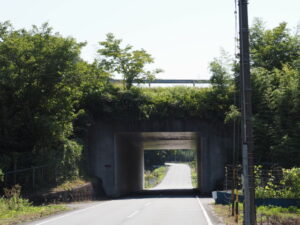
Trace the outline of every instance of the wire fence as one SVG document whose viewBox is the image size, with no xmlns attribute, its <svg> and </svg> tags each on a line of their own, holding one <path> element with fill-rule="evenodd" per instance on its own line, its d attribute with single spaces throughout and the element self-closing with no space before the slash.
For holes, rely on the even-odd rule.
<svg viewBox="0 0 300 225">
<path fill-rule="evenodd" d="M 55 184 L 57 183 L 56 174 L 56 168 L 50 165 L 42 165 L 40 166 L 36 166 L 29 168 L 13 170 L 14 171 L 8 171 L 4 172 L 4 178 L 2 183 L 0 183 L 0 190 L 1 190 L 6 187 L 12 187 L 12 186 L 17 184 L 23 187 L 22 189 L 30 192 L 31 191 L 37 190 L 38 188 L 45 187 L 49 186 L 49 184 Z"/>
<path fill-rule="evenodd" d="M 277 166 L 270 166 L 266 168 L 260 165 L 254 167 L 254 173 L 256 189 L 256 193 L 258 196 L 258 198 L 276 198 L 276 193 L 284 193 L 284 191 L 289 190 L 289 183 L 285 180 L 286 178 L 285 169 Z M 227 165 L 225 168 L 225 172 L 224 189 L 231 195 L 225 195 L 224 201 L 228 203 L 229 207 L 229 215 L 235 217 L 234 221 L 238 224 L 240 212 L 242 207 L 238 205 L 241 199 L 240 200 L 240 195 L 242 195 L 242 184 L 243 178 L 241 165 Z M 282 217 L 275 215 L 271 215 L 261 212 L 257 212 L 257 225 L 300 225 L 300 218 L 298 217 L 296 218 Z"/>
<path fill-rule="evenodd" d="M 264 168 L 261 166 L 256 166 L 254 170 L 255 180 L 255 186 L 258 187 L 263 187 L 267 186 L 271 181 L 274 187 L 275 186 L 279 189 L 285 188 L 281 182 L 283 178 L 283 168 L 277 166 L 273 166 L 268 169 Z M 242 171 L 242 166 L 240 165 L 226 165 L 225 170 L 224 190 L 242 189 L 242 182 L 243 178 Z"/>
<path fill-rule="evenodd" d="M 226 166 L 225 167 L 225 176 L 224 189 L 226 190 L 241 189 L 242 187 L 242 166 L 240 165 L 228 165 Z"/>
</svg>

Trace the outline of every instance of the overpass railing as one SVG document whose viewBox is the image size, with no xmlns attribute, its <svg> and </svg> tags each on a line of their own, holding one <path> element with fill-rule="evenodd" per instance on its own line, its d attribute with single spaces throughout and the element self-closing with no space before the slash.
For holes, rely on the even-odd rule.
<svg viewBox="0 0 300 225">
<path fill-rule="evenodd" d="M 194 87 L 197 84 L 210 84 L 210 80 L 200 79 L 202 80 L 192 79 L 157 79 L 153 80 L 144 80 L 143 83 L 148 84 L 150 88 L 151 84 L 193 84 Z M 114 83 L 120 83 L 124 81 L 121 79 L 111 79 L 111 82 Z M 135 81 L 134 84 L 137 84 Z"/>
</svg>

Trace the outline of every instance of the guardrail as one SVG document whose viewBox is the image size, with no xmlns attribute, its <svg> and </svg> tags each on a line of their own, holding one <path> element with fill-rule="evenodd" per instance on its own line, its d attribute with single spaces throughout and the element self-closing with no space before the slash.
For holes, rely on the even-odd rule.
<svg viewBox="0 0 300 225">
<path fill-rule="evenodd" d="M 143 83 L 149 84 L 149 87 L 152 84 L 193 84 L 194 87 L 197 84 L 210 84 L 210 80 L 206 80 L 202 79 L 203 80 L 187 79 L 157 79 L 153 80 L 144 80 Z M 111 79 L 111 82 L 116 83 L 123 82 L 123 80 L 121 79 Z M 135 85 L 138 82 L 134 82 Z"/>
</svg>

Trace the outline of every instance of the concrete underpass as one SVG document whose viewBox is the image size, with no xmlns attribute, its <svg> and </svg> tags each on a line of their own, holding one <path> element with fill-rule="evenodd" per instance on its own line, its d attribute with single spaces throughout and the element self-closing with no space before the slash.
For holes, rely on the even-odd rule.
<svg viewBox="0 0 300 225">
<path fill-rule="evenodd" d="M 219 185 L 223 182 L 224 172 L 224 166 L 226 163 L 230 147 L 230 137 L 226 137 L 226 132 L 219 127 L 210 126 L 209 124 L 189 121 L 167 121 L 158 124 L 154 122 L 138 123 L 133 124 L 124 122 L 114 123 L 107 123 L 102 121 L 94 125 L 90 131 L 89 152 L 89 164 L 91 173 L 101 179 L 106 194 L 111 197 L 117 197 L 143 190 L 144 184 L 144 151 L 153 150 L 192 149 L 196 149 L 196 155 L 198 179 L 198 189 L 203 194 L 208 194 L 213 190 L 217 189 Z"/>
</svg>

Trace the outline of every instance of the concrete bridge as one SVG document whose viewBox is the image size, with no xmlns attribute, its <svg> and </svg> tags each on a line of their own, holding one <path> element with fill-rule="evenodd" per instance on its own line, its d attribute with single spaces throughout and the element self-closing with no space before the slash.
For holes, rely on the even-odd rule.
<svg viewBox="0 0 300 225">
<path fill-rule="evenodd" d="M 202 194 L 207 194 L 221 186 L 224 178 L 224 167 L 231 155 L 231 138 L 229 130 L 223 124 L 211 123 L 204 121 L 192 119 L 171 119 L 167 120 L 159 120 L 129 121 L 115 120 L 111 121 L 99 120 L 92 125 L 89 132 L 88 143 L 88 159 L 90 173 L 102 180 L 103 187 L 107 195 L 111 197 L 116 197 L 143 190 L 144 172 L 144 151 L 148 150 L 173 149 L 196 149 L 197 157 L 198 188 Z"/>
</svg>

